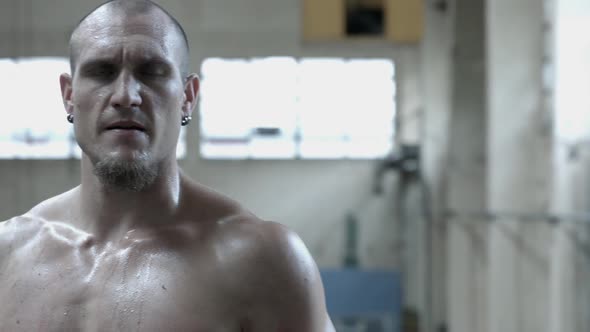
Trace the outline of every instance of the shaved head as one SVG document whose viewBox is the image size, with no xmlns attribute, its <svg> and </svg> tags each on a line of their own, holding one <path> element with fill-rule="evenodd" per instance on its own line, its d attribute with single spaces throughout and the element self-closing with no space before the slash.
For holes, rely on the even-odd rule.
<svg viewBox="0 0 590 332">
<path fill-rule="evenodd" d="M 103 18 L 99 20 L 105 24 L 104 14 L 106 13 L 108 17 L 126 17 L 146 15 L 156 13 L 163 14 L 167 19 L 182 43 L 182 58 L 178 66 L 183 78 L 187 77 L 189 70 L 189 46 L 187 37 L 185 31 L 177 20 L 159 5 L 149 0 L 111 0 L 99 6 L 83 18 L 79 22 L 72 32 L 69 43 L 70 65 L 72 76 L 74 76 L 77 62 L 80 52 L 80 42 L 89 37 L 84 34 L 86 26 L 92 22 L 97 21 L 99 14 L 103 14 Z"/>
</svg>

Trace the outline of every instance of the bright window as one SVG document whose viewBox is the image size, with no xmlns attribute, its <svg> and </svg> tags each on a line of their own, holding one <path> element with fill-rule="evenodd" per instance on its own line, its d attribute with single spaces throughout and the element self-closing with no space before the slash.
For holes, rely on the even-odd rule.
<svg viewBox="0 0 590 332">
<path fill-rule="evenodd" d="M 581 142 L 588 142 L 590 138 L 590 126 L 588 120 L 588 111 L 590 107 L 590 98 L 588 94 L 590 90 L 590 35 L 579 32 L 590 31 L 590 2 L 581 0 L 558 1 L 558 11 L 556 27 L 556 84 L 555 89 L 556 123 L 556 132 L 558 141 L 570 145 L 574 145 Z"/>
<path fill-rule="evenodd" d="M 41 57 L 38 58 L 0 59 L 0 91 L 2 91 L 4 111 L 3 121 L 0 122 L 0 159 L 59 159 L 80 158 L 81 151 L 76 142 L 73 133 L 73 126 L 66 121 L 66 114 L 63 106 L 59 84 L 60 73 L 69 72 L 69 63 L 67 58 L 59 58 Z M 182 130 L 176 154 L 180 158 L 184 157 L 186 151 L 184 130 Z"/>
<path fill-rule="evenodd" d="M 27 59 L 0 59 L 0 72 L 3 74 L 0 79 L 0 88 L 3 93 L 4 115 L 4 121 L 0 122 L 0 159 L 65 159 L 79 154 L 79 150 L 73 139 L 71 127 L 65 120 L 65 114 L 59 86 L 59 75 L 64 72 L 69 72 L 69 65 L 67 59 L 61 58 L 31 58 Z"/>
<path fill-rule="evenodd" d="M 207 59 L 202 66 L 202 88 L 200 108 L 201 142 L 201 156 L 210 159 L 306 159 L 377 158 L 387 155 L 393 144 L 393 123 L 395 112 L 395 86 L 393 61 L 385 59 L 359 59 L 270 57 L 250 59 Z"/>
</svg>

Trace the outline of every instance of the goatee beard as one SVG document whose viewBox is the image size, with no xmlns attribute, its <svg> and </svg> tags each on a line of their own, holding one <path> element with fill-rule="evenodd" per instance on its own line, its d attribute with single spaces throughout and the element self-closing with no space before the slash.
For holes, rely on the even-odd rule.
<svg viewBox="0 0 590 332">
<path fill-rule="evenodd" d="M 94 165 L 94 173 L 105 187 L 110 190 L 132 192 L 140 192 L 145 190 L 151 186 L 155 181 L 158 175 L 159 171 L 157 164 L 149 162 L 145 156 L 130 161 L 124 160 L 109 156 L 101 160 Z"/>
</svg>

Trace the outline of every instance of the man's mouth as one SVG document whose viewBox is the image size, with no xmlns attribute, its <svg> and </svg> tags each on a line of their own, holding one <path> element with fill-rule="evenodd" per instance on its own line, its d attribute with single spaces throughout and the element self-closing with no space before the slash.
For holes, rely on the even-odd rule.
<svg viewBox="0 0 590 332">
<path fill-rule="evenodd" d="M 107 130 L 135 130 L 144 132 L 145 130 L 143 128 L 137 127 L 129 127 L 115 126 L 111 126 L 113 127 L 108 127 Z"/>
<path fill-rule="evenodd" d="M 125 122 L 117 122 L 110 125 L 106 127 L 106 130 L 134 130 L 144 132 L 146 131 L 144 127 L 140 124 L 133 122 L 123 121 Z"/>
</svg>

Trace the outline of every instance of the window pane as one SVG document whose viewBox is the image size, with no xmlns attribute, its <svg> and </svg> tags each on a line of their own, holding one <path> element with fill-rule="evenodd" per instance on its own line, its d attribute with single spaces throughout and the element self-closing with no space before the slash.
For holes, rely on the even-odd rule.
<svg viewBox="0 0 590 332">
<path fill-rule="evenodd" d="M 590 127 L 587 120 L 590 107 L 590 98 L 588 94 L 590 87 L 590 35 L 578 33 L 590 29 L 590 6 L 582 6 L 580 1 L 579 5 L 568 8 L 563 8 L 565 13 L 558 20 L 557 38 L 555 103 L 556 109 L 556 133 L 560 141 L 570 144 L 590 139 Z M 578 7 L 575 12 L 572 7 Z"/>
<path fill-rule="evenodd" d="M 377 158 L 386 155 L 392 146 L 395 103 L 394 67 L 392 60 L 374 59 L 307 58 L 298 61 L 288 57 L 274 57 L 249 59 L 207 59 L 202 66 L 203 85 L 201 107 L 201 155 L 206 158 L 269 158 L 282 159 L 298 157 L 307 158 Z"/>
<path fill-rule="evenodd" d="M 3 76 L 0 80 L 0 86 L 6 93 L 8 110 L 19 113 L 19 116 L 11 116 L 9 121 L 0 124 L 0 158 L 39 159 L 60 159 L 72 157 L 76 146 L 72 139 L 72 127 L 65 120 L 65 112 L 61 98 L 59 83 L 60 74 L 69 72 L 69 64 L 66 58 L 28 58 L 13 60 L 1 60 L 0 65 Z"/>
</svg>

